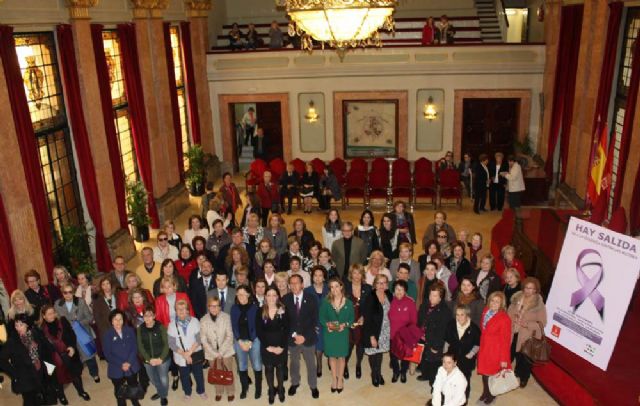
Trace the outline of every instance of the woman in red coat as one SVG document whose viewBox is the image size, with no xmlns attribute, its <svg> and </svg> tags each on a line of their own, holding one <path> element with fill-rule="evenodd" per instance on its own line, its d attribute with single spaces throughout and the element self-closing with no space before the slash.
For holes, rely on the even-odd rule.
<svg viewBox="0 0 640 406">
<path fill-rule="evenodd" d="M 263 175 L 263 181 L 259 183 L 257 190 L 257 194 L 260 199 L 262 212 L 262 226 L 266 228 L 266 223 L 269 216 L 269 212 L 275 209 L 279 213 L 280 201 L 280 197 L 278 187 L 279 186 L 271 181 L 272 176 L 270 171 L 265 171 Z"/>
<path fill-rule="evenodd" d="M 483 386 L 483 393 L 479 400 L 487 405 L 493 402 L 495 398 L 490 392 L 488 383 L 489 377 L 496 374 L 505 369 L 511 369 L 510 357 L 511 337 L 511 320 L 505 309 L 506 303 L 506 299 L 503 292 L 495 292 L 490 294 L 487 300 L 488 305 L 483 312 L 481 320 L 481 328 L 480 347 L 478 355 L 477 373 L 482 376 Z"/>
<path fill-rule="evenodd" d="M 435 29 L 433 19 L 432 17 L 429 17 L 426 22 L 424 28 L 423 26 L 422 39 L 422 45 L 425 46 L 431 45 L 433 44 L 434 36 Z"/>
<path fill-rule="evenodd" d="M 512 268 L 516 268 L 520 276 L 520 281 L 524 280 L 527 276 L 524 267 L 523 263 L 519 260 L 515 258 L 516 252 L 515 248 L 511 245 L 507 245 L 502 248 L 501 253 L 501 258 L 495 262 L 495 267 L 496 273 L 500 276 L 501 280 L 505 269 Z"/>
<path fill-rule="evenodd" d="M 192 317 L 194 316 L 194 312 L 187 294 L 182 292 L 175 292 L 176 288 L 176 282 L 174 278 L 166 277 L 161 280 L 161 290 L 162 294 L 156 298 L 155 302 L 156 316 L 156 320 L 166 327 L 175 320 L 175 303 L 179 300 L 186 300 L 189 305 L 190 312 Z"/>
</svg>

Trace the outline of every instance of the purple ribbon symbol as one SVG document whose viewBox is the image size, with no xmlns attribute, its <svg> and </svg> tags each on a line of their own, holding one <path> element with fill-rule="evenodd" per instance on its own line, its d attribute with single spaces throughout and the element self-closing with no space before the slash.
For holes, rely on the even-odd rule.
<svg viewBox="0 0 640 406">
<path fill-rule="evenodd" d="M 576 262 L 576 272 L 578 281 L 582 287 L 573 293 L 572 293 L 570 306 L 574 307 L 574 312 L 588 297 L 596 308 L 602 318 L 603 314 L 605 299 L 597 289 L 602 280 L 604 275 L 601 255 L 595 249 L 584 249 L 578 256 Z M 588 266 L 594 266 L 598 267 L 598 271 L 593 277 L 589 278 L 584 271 L 583 268 Z M 589 254 L 596 254 L 600 259 L 600 261 L 582 263 L 583 258 Z"/>
</svg>

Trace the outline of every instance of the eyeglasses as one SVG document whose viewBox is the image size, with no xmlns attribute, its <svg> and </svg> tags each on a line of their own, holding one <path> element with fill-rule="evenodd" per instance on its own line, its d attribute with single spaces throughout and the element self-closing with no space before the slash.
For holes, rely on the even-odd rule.
<svg viewBox="0 0 640 406">
<path fill-rule="evenodd" d="M 159 238 L 158 241 L 168 241 L 168 238 Z"/>
</svg>

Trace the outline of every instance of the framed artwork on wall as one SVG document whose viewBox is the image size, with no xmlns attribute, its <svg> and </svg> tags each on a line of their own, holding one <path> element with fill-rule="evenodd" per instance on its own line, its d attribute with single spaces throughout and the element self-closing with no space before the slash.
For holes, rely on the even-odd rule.
<svg viewBox="0 0 640 406">
<path fill-rule="evenodd" d="M 398 157 L 398 144 L 399 100 L 342 100 L 343 119 L 344 151 L 345 158 L 366 157 Z"/>
</svg>

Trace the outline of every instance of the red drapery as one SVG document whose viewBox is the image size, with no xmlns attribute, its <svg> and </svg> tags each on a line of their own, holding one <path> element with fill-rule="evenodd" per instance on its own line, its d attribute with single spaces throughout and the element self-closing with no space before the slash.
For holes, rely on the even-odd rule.
<svg viewBox="0 0 640 406">
<path fill-rule="evenodd" d="M 178 169 L 181 182 L 184 180 L 183 149 L 182 148 L 182 134 L 180 121 L 179 104 L 177 94 L 177 90 L 175 72 L 175 67 L 173 57 L 173 53 L 171 45 L 170 28 L 170 23 L 166 21 L 163 25 L 168 72 L 169 88 L 173 119 L 173 123 L 178 161 Z"/>
<path fill-rule="evenodd" d="M 6 289 L 9 294 L 17 288 L 16 269 L 16 264 L 6 213 L 1 194 L 0 196 L 0 244 L 3 248 L 3 253 L 0 257 L 0 276 L 4 284 Z"/>
<path fill-rule="evenodd" d="M 620 205 L 621 197 L 625 179 L 626 166 L 629 153 L 631 137 L 633 130 L 637 100 L 640 84 L 640 38 L 635 43 L 632 56 L 631 75 L 628 89 L 623 126 L 619 156 L 615 189 L 611 191 L 614 193 L 613 208 L 614 212 Z M 636 202 L 636 208 L 638 199 L 638 178 L 636 175 L 636 180 L 632 197 L 632 210 L 634 199 Z M 631 211 L 632 223 L 632 227 L 637 227 L 638 215 L 637 210 Z"/>
<path fill-rule="evenodd" d="M 30 115 L 21 72 L 16 52 L 15 44 L 12 27 L 1 25 L 0 30 L 0 55 L 2 59 L 8 93 L 12 109 L 12 113 L 25 174 L 26 183 L 34 213 L 35 220 L 46 272 L 50 280 L 54 264 L 52 231 L 48 209 L 44 185 L 41 172 L 38 147 Z M 29 232 L 34 230 L 24 230 Z"/>
<path fill-rule="evenodd" d="M 148 194 L 148 211 L 151 218 L 151 227 L 159 228 L 159 217 L 154 196 L 148 128 L 144 102 L 144 96 L 141 83 L 141 76 L 138 58 L 137 42 L 135 28 L 135 24 L 121 24 L 117 27 L 121 52 L 127 98 L 131 120 L 131 126 L 139 172 Z"/>
<path fill-rule="evenodd" d="M 96 259 L 99 271 L 108 272 L 111 267 L 111 259 L 103 229 L 100 203 L 95 170 L 82 105 L 74 46 L 72 28 L 70 24 L 57 26 L 57 35 L 61 69 L 66 97 L 66 105 L 71 124 L 72 130 L 81 177 L 85 200 L 89 214 L 95 227 Z"/>
<path fill-rule="evenodd" d="M 548 178 L 551 179 L 553 175 L 553 159 L 556 146 L 561 133 L 560 148 L 560 156 L 562 165 L 561 176 L 561 182 L 565 179 L 569 142 L 569 137 L 573 113 L 576 75 L 580 44 L 580 40 L 582 27 L 583 5 L 562 6 L 560 34 L 557 57 L 557 61 L 552 109 L 551 125 L 548 144 L 548 151 L 545 169 Z"/>
<path fill-rule="evenodd" d="M 118 136 L 115 127 L 110 85 L 109 73 L 102 36 L 103 26 L 99 24 L 91 24 L 92 39 L 96 64 L 98 82 L 100 91 L 100 96 L 107 143 L 108 152 L 114 185 L 116 202 L 120 223 L 121 229 L 127 229 L 127 216 L 125 202 L 126 204 L 124 177 L 118 143 Z"/>
<path fill-rule="evenodd" d="M 201 138 L 197 96 L 196 89 L 191 39 L 190 22 L 180 22 L 181 36 L 181 41 L 184 65 L 185 69 L 185 81 L 187 92 L 188 103 L 187 104 L 189 113 L 191 136 L 194 144 L 201 144 Z"/>
</svg>

